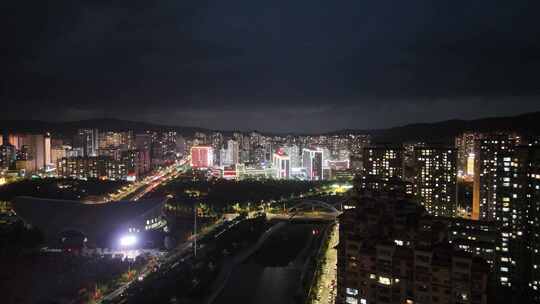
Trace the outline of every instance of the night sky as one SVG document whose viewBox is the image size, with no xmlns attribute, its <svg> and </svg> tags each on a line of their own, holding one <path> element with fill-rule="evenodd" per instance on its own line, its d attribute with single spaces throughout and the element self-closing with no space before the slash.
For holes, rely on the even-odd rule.
<svg viewBox="0 0 540 304">
<path fill-rule="evenodd" d="M 540 23 L 538 16 L 540 1 L 480 0 L 454 1 L 440 0 L 325 0 L 241 0 L 83 1 L 79 0 L 29 1 L 19 0 L 0 3 L 0 84 L 0 119 L 72 120 L 107 117 L 213 128 L 275 131 L 314 132 L 346 128 L 375 128 L 456 118 L 469 119 L 488 116 L 509 115 L 540 110 Z"/>
</svg>

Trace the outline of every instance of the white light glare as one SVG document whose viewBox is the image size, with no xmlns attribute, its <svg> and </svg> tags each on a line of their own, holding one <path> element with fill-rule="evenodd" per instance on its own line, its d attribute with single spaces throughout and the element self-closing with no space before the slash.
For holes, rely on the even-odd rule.
<svg viewBox="0 0 540 304">
<path fill-rule="evenodd" d="M 133 246 L 137 241 L 136 237 L 133 235 L 127 235 L 120 238 L 120 245 L 123 246 Z"/>
</svg>

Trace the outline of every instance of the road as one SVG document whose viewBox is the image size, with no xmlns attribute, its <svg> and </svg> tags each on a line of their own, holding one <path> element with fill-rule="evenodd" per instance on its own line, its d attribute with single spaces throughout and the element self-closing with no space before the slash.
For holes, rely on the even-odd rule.
<svg viewBox="0 0 540 304">
<path fill-rule="evenodd" d="M 180 262 L 186 262 L 193 256 L 193 244 L 194 238 L 199 239 L 209 234 L 217 238 L 224 232 L 221 229 L 227 230 L 239 223 L 234 219 L 231 221 L 223 223 L 218 222 L 211 226 L 212 228 L 198 234 L 179 245 L 171 252 L 158 261 L 160 271 L 166 271 L 174 269 Z M 240 264 L 257 250 L 271 234 L 283 226 L 285 222 L 281 222 L 263 233 L 257 243 L 249 249 L 225 264 L 223 271 L 216 278 L 213 290 L 205 302 L 210 303 L 214 302 L 228 282 L 232 271 Z M 174 178 L 182 173 L 180 169 L 182 165 L 178 165 L 174 167 L 170 167 L 164 172 L 155 175 L 135 191 L 130 191 L 123 199 L 137 200 L 165 181 Z M 123 295 L 131 285 L 132 281 L 123 285 L 105 296 L 103 300 L 107 302 L 111 301 L 114 302 L 121 300 Z M 308 212 L 307 214 L 298 214 L 296 219 L 311 220 L 315 219 L 322 220 L 334 219 L 335 215 L 328 217 L 328 215 Z M 275 214 L 267 214 L 267 218 L 272 219 L 284 219 L 290 222 L 290 215 L 286 214 L 279 215 Z M 146 268 L 142 273 L 143 278 L 154 269 Z M 248 218 L 254 216 L 256 212 L 249 213 Z M 220 229 L 213 229 L 222 225 Z M 334 303 L 332 302 L 322 302 L 325 303 Z M 337 264 L 334 261 L 333 265 Z"/>
<path fill-rule="evenodd" d="M 175 268 L 183 259 L 188 253 L 190 258 L 194 257 L 189 251 L 193 248 L 193 244 L 195 239 L 199 240 L 208 235 L 212 235 L 218 227 L 225 225 L 225 229 L 227 230 L 238 224 L 240 220 L 237 217 L 224 224 L 221 220 L 216 222 L 203 231 L 190 237 L 187 241 L 180 244 L 168 254 L 158 260 L 158 269 L 165 271 Z M 131 281 L 119 287 L 102 298 L 98 303 L 114 303 L 118 302 L 122 295 L 131 285 L 135 281 Z M 150 272 L 155 271 L 152 267 L 146 267 L 139 275 L 143 280 Z M 215 238 L 219 237 L 219 233 L 216 233 Z"/>
<path fill-rule="evenodd" d="M 183 168 L 187 163 L 189 159 L 184 159 L 179 162 L 160 170 L 153 175 L 122 189 L 120 191 L 108 196 L 114 200 L 131 200 L 136 201 L 155 188 L 162 184 L 162 183 L 175 178 L 184 172 Z M 184 243 L 179 245 L 169 256 L 160 261 L 160 265 L 175 259 L 192 247 L 192 243 L 194 239 L 204 236 L 204 234 L 196 234 Z M 106 302 L 111 301 L 119 297 L 130 286 L 132 282 L 128 282 L 113 291 L 102 298 L 101 302 L 105 301 Z M 144 277 L 153 270 L 147 267 L 138 275 Z"/>
<path fill-rule="evenodd" d="M 335 248 L 339 242 L 339 226 L 337 223 L 331 232 L 330 236 L 329 245 L 322 262 L 323 268 L 320 274 L 318 286 L 316 286 L 316 296 L 313 302 L 315 304 L 334 304 L 336 296 L 337 264 L 337 251 Z"/>
<path fill-rule="evenodd" d="M 143 196 L 157 187 L 166 181 L 174 179 L 184 172 L 185 165 L 188 163 L 188 159 L 186 158 L 174 164 L 157 171 L 156 173 L 141 180 L 133 183 L 128 186 L 122 188 L 118 191 L 110 194 L 106 197 L 106 201 L 131 200 L 136 201 L 143 197 Z"/>
</svg>

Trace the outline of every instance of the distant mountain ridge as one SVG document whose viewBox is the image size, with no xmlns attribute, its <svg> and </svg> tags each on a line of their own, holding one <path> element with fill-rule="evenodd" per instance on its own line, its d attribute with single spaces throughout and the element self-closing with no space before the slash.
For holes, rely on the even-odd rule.
<svg viewBox="0 0 540 304">
<path fill-rule="evenodd" d="M 472 120 L 450 120 L 432 123 L 418 123 L 385 129 L 363 130 L 347 129 L 329 133 L 330 134 L 344 134 L 348 133 L 361 134 L 370 134 L 374 142 L 384 142 L 393 143 L 413 141 L 422 141 L 430 143 L 448 143 L 452 142 L 455 136 L 467 131 L 488 132 L 501 131 L 515 131 L 525 136 L 529 136 L 540 135 L 540 112 L 532 112 L 515 116 L 483 118 Z"/>
<path fill-rule="evenodd" d="M 180 126 L 170 126 L 144 122 L 132 121 L 110 118 L 105 118 L 101 119 L 91 119 L 78 121 L 60 122 L 50 122 L 34 120 L 0 120 L 0 130 L 3 132 L 51 132 L 65 134 L 75 133 L 77 129 L 86 128 L 96 128 L 101 130 L 120 131 L 132 130 L 136 132 L 166 130 L 173 130 L 185 135 L 193 134 L 198 131 L 206 132 L 210 130 L 204 128 Z"/>
<path fill-rule="evenodd" d="M 347 129 L 326 133 L 326 135 L 349 134 L 370 134 L 374 142 L 382 142 L 395 143 L 411 141 L 421 141 L 433 143 L 450 143 L 456 135 L 468 131 L 488 132 L 497 131 L 517 131 L 525 136 L 540 135 L 540 112 L 532 112 L 515 116 L 485 118 L 472 120 L 452 120 L 430 123 L 418 123 L 384 129 L 363 130 L 357 129 Z M 170 126 L 151 123 L 105 118 L 103 119 L 94 119 L 66 122 L 50 122 L 31 120 L 0 120 L 0 131 L 5 132 L 46 132 L 46 131 L 68 135 L 74 133 L 81 128 L 97 128 L 101 130 L 123 131 L 130 130 L 137 132 L 147 131 L 172 130 L 187 136 L 192 135 L 197 131 L 208 132 L 213 130 L 204 128 L 181 126 Z M 233 131 L 221 131 L 227 134 Z M 260 132 L 264 134 L 271 134 L 268 132 Z"/>
</svg>

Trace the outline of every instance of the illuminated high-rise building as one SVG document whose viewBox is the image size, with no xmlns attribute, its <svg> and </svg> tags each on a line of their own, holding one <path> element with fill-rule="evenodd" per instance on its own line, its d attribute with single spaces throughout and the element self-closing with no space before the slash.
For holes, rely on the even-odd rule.
<svg viewBox="0 0 540 304">
<path fill-rule="evenodd" d="M 68 149 L 68 147 L 64 146 L 54 146 L 52 147 L 51 148 L 51 163 L 55 165 L 57 164 L 59 160 L 67 156 L 66 152 Z"/>
<path fill-rule="evenodd" d="M 98 129 L 79 129 L 75 138 L 75 147 L 82 147 L 85 156 L 98 156 L 99 142 L 99 133 Z"/>
<path fill-rule="evenodd" d="M 474 153 L 470 153 L 467 157 L 465 172 L 466 175 L 469 176 L 473 176 L 475 175 L 476 159 L 476 154 Z"/>
<path fill-rule="evenodd" d="M 176 142 L 176 152 L 180 155 L 182 156 L 185 155 L 186 151 L 186 142 L 185 138 L 181 135 L 177 135 Z"/>
<path fill-rule="evenodd" d="M 150 155 L 150 150 L 127 150 L 122 152 L 120 162 L 125 170 L 125 172 L 122 177 L 130 181 L 138 180 L 142 176 L 149 172 L 151 168 Z"/>
<path fill-rule="evenodd" d="M 363 156 L 363 176 L 372 176 L 383 180 L 387 180 L 391 178 L 403 178 L 403 149 L 400 147 L 382 145 L 380 146 L 373 146 L 364 149 Z"/>
<path fill-rule="evenodd" d="M 11 134 L 7 135 L 7 143 L 11 144 L 12 145 L 17 149 L 15 150 L 20 150 L 25 143 L 25 138 L 26 136 L 22 134 Z"/>
<path fill-rule="evenodd" d="M 19 160 L 25 161 L 24 167 L 27 172 L 33 172 L 43 170 L 48 166 L 52 165 L 51 146 L 51 139 L 49 134 L 28 134 L 23 137 L 19 137 L 18 143 L 22 146 L 19 150 Z"/>
<path fill-rule="evenodd" d="M 213 151 L 212 147 L 208 146 L 195 146 L 191 147 L 191 166 L 196 169 L 200 169 L 209 168 L 213 166 Z"/>
<path fill-rule="evenodd" d="M 518 249 L 517 254 L 523 256 L 523 266 L 517 270 L 524 270 L 522 274 L 518 273 L 519 277 L 526 279 L 516 283 L 521 284 L 527 290 L 518 290 L 517 294 L 522 293 L 527 294 L 527 300 L 531 300 L 536 303 L 540 303 L 540 146 L 537 142 L 526 147 L 520 147 L 517 158 L 522 164 L 520 178 L 518 185 L 521 191 L 521 198 L 523 201 L 521 210 L 512 210 L 512 218 L 515 214 L 521 218 L 520 223 L 514 223 L 514 227 L 515 231 L 508 235 L 511 241 L 517 240 Z"/>
<path fill-rule="evenodd" d="M 286 155 L 283 149 L 278 149 L 273 155 L 273 167 L 276 171 L 276 178 L 279 179 L 288 179 L 290 176 L 291 171 L 290 162 L 290 156 Z"/>
<path fill-rule="evenodd" d="M 370 145 L 371 141 L 371 136 L 369 135 L 363 135 L 352 134 L 348 135 L 348 148 L 352 155 L 354 155 L 358 157 L 362 157 L 363 155 L 364 149 Z"/>
<path fill-rule="evenodd" d="M 477 218 L 483 220 L 497 220 L 499 216 L 497 212 L 503 204 L 502 197 L 511 197 L 512 190 L 507 187 L 515 177 L 517 167 L 511 163 L 516 147 L 521 143 L 521 137 L 515 134 L 497 133 L 485 135 L 481 141 L 478 165 L 479 173 L 474 186 L 478 188 L 473 199 L 473 218 Z"/>
<path fill-rule="evenodd" d="M 319 149 L 312 149 L 304 148 L 302 151 L 302 166 L 306 171 L 308 180 L 323 180 L 323 150 L 318 148 Z"/>
<path fill-rule="evenodd" d="M 431 215 L 451 217 L 455 214 L 457 197 L 456 149 L 445 147 L 433 147 L 427 146 L 425 147 L 416 147 L 414 151 L 416 164 L 415 167 L 416 172 L 414 182 L 414 190 L 416 199 Z"/>
<path fill-rule="evenodd" d="M 242 150 L 240 151 L 239 162 L 242 163 L 246 163 L 250 161 L 250 150 Z"/>
<path fill-rule="evenodd" d="M 144 133 L 136 134 L 135 137 L 135 145 L 136 149 L 146 149 L 150 150 L 152 145 L 152 134 L 147 132 L 148 133 Z"/>
<path fill-rule="evenodd" d="M 224 142 L 223 135 L 221 132 L 212 132 L 211 135 L 210 142 L 210 146 L 212 146 L 214 155 L 213 157 L 216 163 L 222 164 L 225 160 L 220 156 L 220 150 L 223 146 Z"/>
<path fill-rule="evenodd" d="M 296 145 L 289 145 L 284 147 L 284 151 L 290 158 L 290 164 L 291 168 L 301 168 L 302 166 L 302 161 L 300 155 L 300 148 Z"/>
<path fill-rule="evenodd" d="M 209 140 L 208 135 L 202 132 L 198 132 L 197 130 L 194 135 L 194 140 L 196 140 L 197 145 L 209 144 Z"/>
<path fill-rule="evenodd" d="M 415 168 L 416 164 L 414 149 L 417 147 L 422 147 L 427 145 L 423 142 L 408 142 L 403 144 L 403 180 L 413 183 L 415 176 L 416 172 Z"/>
<path fill-rule="evenodd" d="M 460 135 L 455 138 L 455 147 L 457 150 L 457 164 L 458 176 L 465 177 L 471 179 L 474 177 L 475 166 L 474 164 L 475 160 L 478 156 L 479 152 L 480 141 L 482 137 L 482 133 L 467 132 Z"/>
<path fill-rule="evenodd" d="M 347 149 L 339 149 L 337 152 L 337 156 L 336 160 L 342 161 L 346 161 L 349 162 L 350 160 L 350 151 Z"/>
<path fill-rule="evenodd" d="M 253 162 L 259 164 L 265 164 L 267 160 L 266 155 L 266 149 L 262 146 L 256 146 L 252 151 L 251 158 L 251 162 Z"/>
<path fill-rule="evenodd" d="M 54 162 L 52 162 L 51 147 L 51 138 L 49 134 L 46 134 L 44 138 L 44 164 L 45 166 L 50 165 Z"/>
<path fill-rule="evenodd" d="M 167 162 L 167 149 L 168 145 L 167 144 L 163 139 L 158 136 L 153 136 L 153 138 L 150 151 L 152 167 L 157 168 L 163 165 Z"/>
<path fill-rule="evenodd" d="M 113 160 L 112 158 L 104 156 L 100 156 L 96 157 L 67 157 L 63 158 L 58 161 L 57 172 L 59 176 L 78 178 L 93 178 L 119 180 L 133 180 L 128 173 L 126 164 L 122 161 Z"/>
<path fill-rule="evenodd" d="M 228 161 L 227 152 L 227 148 L 226 150 L 223 146 L 221 149 L 219 149 L 218 153 L 215 153 L 220 157 L 217 159 L 220 167 L 228 166 L 231 165 Z"/>
<path fill-rule="evenodd" d="M 229 164 L 235 164 L 239 163 L 239 145 L 237 141 L 231 139 L 227 141 L 227 159 Z"/>
<path fill-rule="evenodd" d="M 119 148 L 122 151 L 130 150 L 135 148 L 134 140 L 132 131 L 116 132 L 110 131 L 105 132 L 100 132 L 98 137 L 99 145 L 99 149 Z"/>
<path fill-rule="evenodd" d="M 0 170 L 6 170 L 8 169 L 15 163 L 16 159 L 16 151 L 15 147 L 7 142 L 6 143 L 1 145 L 0 148 Z"/>
<path fill-rule="evenodd" d="M 328 162 L 331 158 L 331 153 L 329 149 L 325 147 L 322 148 L 323 154 L 323 170 L 328 169 L 329 167 Z"/>
<path fill-rule="evenodd" d="M 506 298 L 502 302 L 525 303 L 533 299 L 537 303 L 540 299 L 540 245 L 540 172 L 540 147 L 522 145 L 522 139 L 519 135 L 508 133 L 494 133 L 485 135 L 481 141 L 480 150 L 480 158 L 478 163 L 479 175 L 475 181 L 477 185 L 476 200 L 478 206 L 473 206 L 473 218 L 496 222 L 500 233 L 496 248 L 496 257 L 494 267 L 494 276 L 498 286 L 498 290 L 505 291 Z"/>
<path fill-rule="evenodd" d="M 139 169 L 138 152 L 135 150 L 126 150 L 121 153 L 121 161 L 125 167 L 126 174 L 125 174 L 128 180 L 132 181 L 136 180 L 139 175 Z"/>
<path fill-rule="evenodd" d="M 349 160 L 329 160 L 328 163 L 329 168 L 332 170 L 345 170 L 349 169 L 350 165 L 350 164 Z"/>
<path fill-rule="evenodd" d="M 259 133 L 255 131 L 254 131 L 250 133 L 249 137 L 250 145 L 253 146 L 258 146 L 262 144 L 263 140 L 263 136 Z"/>
</svg>

